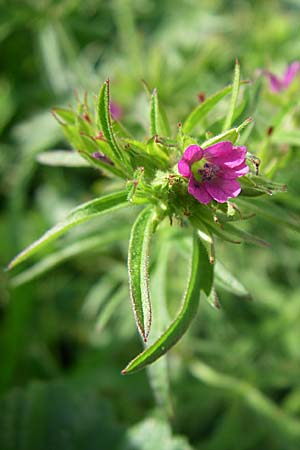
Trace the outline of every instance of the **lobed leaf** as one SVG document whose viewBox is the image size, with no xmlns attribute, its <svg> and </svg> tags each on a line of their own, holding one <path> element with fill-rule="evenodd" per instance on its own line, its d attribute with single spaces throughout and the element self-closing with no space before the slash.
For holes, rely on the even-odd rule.
<svg viewBox="0 0 300 450">
<path fill-rule="evenodd" d="M 87 221 L 102 214 L 107 213 L 122 207 L 128 205 L 127 196 L 127 191 L 121 191 L 116 193 L 110 194 L 83 204 L 76 208 L 67 215 L 66 219 L 54 226 L 44 234 L 36 241 L 20 253 L 12 260 L 8 266 L 8 269 L 11 269 L 34 254 L 39 250 L 52 241 L 56 239 L 67 231 L 75 226 Z"/>
<path fill-rule="evenodd" d="M 140 213 L 135 222 L 132 229 L 130 238 L 128 254 L 128 269 L 130 293 L 135 319 L 139 331 L 145 342 L 146 342 L 151 326 L 152 314 L 149 290 L 148 261 L 149 257 L 149 250 L 151 237 L 153 233 L 156 219 L 156 215 L 152 206 L 146 208 Z"/>
<path fill-rule="evenodd" d="M 196 233 L 194 233 L 193 244 L 193 251 L 191 263 L 191 271 L 186 292 L 184 296 L 182 305 L 176 317 L 159 339 L 157 340 L 134 359 L 132 360 L 122 372 L 124 374 L 132 373 L 141 369 L 155 361 L 167 352 L 170 348 L 174 346 L 187 330 L 191 322 L 197 313 L 199 301 L 199 294 L 202 289 L 209 296 L 212 285 L 213 271 L 212 266 L 209 262 L 206 250 Z"/>
</svg>

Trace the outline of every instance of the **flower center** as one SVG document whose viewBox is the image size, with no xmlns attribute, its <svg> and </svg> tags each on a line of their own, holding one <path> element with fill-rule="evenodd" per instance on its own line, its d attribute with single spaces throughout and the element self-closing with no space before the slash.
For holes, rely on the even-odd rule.
<svg viewBox="0 0 300 450">
<path fill-rule="evenodd" d="M 203 160 L 200 160 L 193 164 L 192 169 L 193 174 L 195 179 L 199 182 L 203 182 L 210 181 L 215 178 L 218 172 L 219 172 L 219 168 L 217 165 L 206 162 L 203 162 Z"/>
</svg>

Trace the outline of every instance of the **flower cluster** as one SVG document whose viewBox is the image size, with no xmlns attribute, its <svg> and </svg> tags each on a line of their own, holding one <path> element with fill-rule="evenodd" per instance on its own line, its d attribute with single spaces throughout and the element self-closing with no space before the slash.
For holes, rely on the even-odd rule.
<svg viewBox="0 0 300 450">
<path fill-rule="evenodd" d="M 218 203 L 224 203 L 230 198 L 238 196 L 241 190 L 240 184 L 235 179 L 248 173 L 249 169 L 245 161 L 247 151 L 246 147 L 240 146 L 234 146 L 230 141 L 223 141 L 204 149 L 197 145 L 191 145 L 185 150 L 183 155 L 178 164 L 179 173 L 184 177 L 189 179 L 188 192 L 193 196 L 201 203 L 206 204 L 215 199 Z"/>
</svg>

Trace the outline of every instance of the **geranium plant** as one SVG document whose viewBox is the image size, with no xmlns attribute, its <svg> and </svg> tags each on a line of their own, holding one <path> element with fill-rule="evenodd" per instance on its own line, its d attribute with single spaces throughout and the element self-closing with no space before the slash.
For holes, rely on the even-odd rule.
<svg viewBox="0 0 300 450">
<path fill-rule="evenodd" d="M 255 155 L 255 149 L 247 142 L 253 125 L 253 118 L 244 116 L 248 104 L 239 100 L 240 86 L 249 83 L 240 79 L 240 67 L 236 62 L 233 84 L 226 87 L 199 103 L 183 122 L 171 127 L 159 99 L 157 90 L 148 91 L 150 102 L 150 120 L 149 135 L 146 140 L 135 140 L 118 120 L 120 115 L 114 114 L 110 97 L 110 84 L 108 80 L 101 86 L 95 113 L 86 100 L 78 105 L 78 110 L 55 108 L 53 112 L 75 152 L 46 154 L 49 160 L 65 158 L 75 161 L 79 158 L 109 177 L 121 179 L 123 189 L 90 201 L 71 211 L 68 216 L 13 259 L 8 268 L 13 268 L 34 254 L 40 249 L 73 227 L 101 215 L 129 206 L 134 206 L 137 216 L 131 231 L 128 253 L 128 272 L 131 301 L 137 327 L 145 345 L 145 349 L 127 365 L 122 374 L 127 374 L 141 369 L 161 357 L 183 336 L 197 312 L 200 292 L 209 297 L 214 295 L 214 237 L 234 243 L 244 241 L 265 246 L 264 241 L 234 224 L 250 217 L 254 212 L 265 213 L 271 220 L 275 218 L 293 226 L 280 210 L 273 210 L 269 203 L 268 195 L 285 190 L 285 186 L 275 183 L 259 174 L 259 160 Z M 181 306 L 176 316 L 159 338 L 148 346 L 147 342 L 152 322 L 151 296 L 149 286 L 149 264 L 150 244 L 158 228 L 166 218 L 172 227 L 183 227 L 189 230 L 193 242 L 188 280 Z M 229 107 L 215 118 L 212 112 L 227 95 L 231 95 Z M 258 205 L 253 199 L 259 196 L 265 196 Z M 172 135 L 171 129 L 177 132 Z"/>
</svg>

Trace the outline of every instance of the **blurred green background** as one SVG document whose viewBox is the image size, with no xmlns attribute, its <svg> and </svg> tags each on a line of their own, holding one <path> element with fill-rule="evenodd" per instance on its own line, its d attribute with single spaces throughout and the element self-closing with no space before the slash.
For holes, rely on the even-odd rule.
<svg viewBox="0 0 300 450">
<path fill-rule="evenodd" d="M 300 445 L 300 285 L 299 235 L 256 217 L 252 221 L 251 228 L 271 244 L 269 249 L 218 243 L 217 253 L 222 262 L 250 292 L 253 301 L 224 289 L 218 291 L 222 308 L 218 311 L 203 301 L 191 332 L 168 356 L 169 382 L 144 371 L 124 378 L 119 372 L 141 348 L 130 305 L 126 274 L 127 241 L 133 218 L 130 210 L 80 227 L 44 251 L 45 266 L 37 266 L 35 277 L 30 272 L 12 278 L 3 270 L 0 274 L 0 450 L 156 450 L 261 450 L 298 450 Z M 289 62 L 300 58 L 299 22 L 300 2 L 265 0 L 240 1 L 220 0 L 85 0 L 3 0 L 0 4 L 0 132 L 0 224 L 1 244 L 0 261 L 3 269 L 15 254 L 35 239 L 73 207 L 110 189 L 110 184 L 92 169 L 47 167 L 37 163 L 36 156 L 44 150 L 69 148 L 51 113 L 51 107 L 74 104 L 74 90 L 81 96 L 86 90 L 92 99 L 107 76 L 112 82 L 112 99 L 122 106 L 124 123 L 138 136 L 143 136 L 143 128 L 147 122 L 146 100 L 141 80 L 158 89 L 174 130 L 189 109 L 197 104 L 199 92 L 212 93 L 230 82 L 235 58 L 239 58 L 244 78 L 252 79 L 259 69 L 267 68 L 280 74 Z M 160 269 L 152 275 L 158 284 L 162 270 L 167 272 L 166 296 L 172 297 L 174 310 L 178 304 L 185 281 L 187 263 L 175 238 L 171 236 L 167 242 L 169 259 L 162 255 Z M 295 195 L 300 194 L 299 157 L 279 177 Z M 54 268 L 50 255 L 51 250 L 59 259 Z M 299 204 L 289 206 L 299 212 Z"/>
</svg>

